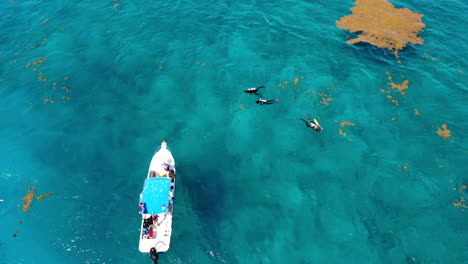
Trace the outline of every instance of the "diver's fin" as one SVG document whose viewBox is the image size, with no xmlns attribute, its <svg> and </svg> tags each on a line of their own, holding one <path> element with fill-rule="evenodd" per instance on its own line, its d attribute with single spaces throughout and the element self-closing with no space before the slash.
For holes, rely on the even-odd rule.
<svg viewBox="0 0 468 264">
<path fill-rule="evenodd" d="M 266 87 L 263 85 L 258 87 L 257 88 L 257 89 L 264 88 Z"/>
</svg>

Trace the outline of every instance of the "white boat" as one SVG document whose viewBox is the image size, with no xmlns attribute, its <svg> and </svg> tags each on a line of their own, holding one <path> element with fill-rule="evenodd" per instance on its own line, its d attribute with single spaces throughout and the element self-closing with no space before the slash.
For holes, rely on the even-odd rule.
<svg viewBox="0 0 468 264">
<path fill-rule="evenodd" d="M 157 257 L 158 253 L 165 252 L 169 249 L 172 230 L 173 206 L 173 201 L 174 197 L 176 172 L 175 165 L 175 161 L 170 151 L 167 147 L 167 143 L 165 138 L 161 145 L 152 158 L 149 168 L 147 177 L 145 180 L 143 190 L 140 196 L 140 200 L 139 205 L 142 218 L 139 246 L 139 250 L 144 253 L 150 253 L 152 259 Z"/>
</svg>

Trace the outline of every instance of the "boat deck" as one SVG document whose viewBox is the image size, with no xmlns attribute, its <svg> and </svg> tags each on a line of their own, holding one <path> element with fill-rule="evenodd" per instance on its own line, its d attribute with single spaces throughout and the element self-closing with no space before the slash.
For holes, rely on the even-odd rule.
<svg viewBox="0 0 468 264">
<path fill-rule="evenodd" d="M 156 248 L 157 252 L 164 252 L 168 250 L 170 245 L 170 241 L 172 230 L 172 211 L 170 211 L 165 213 L 159 214 L 157 220 L 155 219 L 152 224 L 148 226 L 149 233 L 147 234 L 141 231 L 141 236 L 139 248 L 141 252 L 148 252 L 152 247 Z M 149 219 L 153 217 L 153 215 L 143 215 L 144 219 Z M 142 230 L 144 230 L 143 225 L 142 226 Z"/>
</svg>

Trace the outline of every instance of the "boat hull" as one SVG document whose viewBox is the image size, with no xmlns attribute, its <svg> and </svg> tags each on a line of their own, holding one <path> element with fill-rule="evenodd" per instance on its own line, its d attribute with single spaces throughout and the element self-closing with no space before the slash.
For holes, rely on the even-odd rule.
<svg viewBox="0 0 468 264">
<path fill-rule="evenodd" d="M 142 219 L 140 233 L 139 250 L 144 253 L 149 253 L 153 246 L 158 253 L 165 252 L 169 249 L 172 230 L 173 204 L 175 185 L 175 161 L 169 149 L 168 149 L 165 140 L 152 158 L 142 193 L 140 195 L 140 212 Z"/>
</svg>

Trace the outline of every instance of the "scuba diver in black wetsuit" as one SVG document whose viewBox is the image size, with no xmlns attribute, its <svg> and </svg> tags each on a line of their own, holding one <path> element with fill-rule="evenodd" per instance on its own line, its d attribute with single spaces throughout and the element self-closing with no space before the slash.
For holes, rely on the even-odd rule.
<svg viewBox="0 0 468 264">
<path fill-rule="evenodd" d="M 244 93 L 251 95 L 253 94 L 261 96 L 262 95 L 258 93 L 258 90 L 262 88 L 265 88 L 265 86 L 260 86 L 256 88 L 249 88 L 244 91 Z"/>
<path fill-rule="evenodd" d="M 313 121 L 311 117 L 307 115 L 306 117 L 308 120 L 308 121 L 304 119 L 299 119 L 305 122 L 306 126 L 311 128 L 318 132 L 322 132 L 323 129 L 316 120 L 315 118 Z"/>
<path fill-rule="evenodd" d="M 263 105 L 268 104 L 266 105 L 272 104 L 276 101 L 278 101 L 278 99 L 274 100 L 273 99 L 271 100 L 266 100 L 259 98 L 256 102 L 256 104 Z"/>
<path fill-rule="evenodd" d="M 154 264 L 158 264 L 158 257 L 159 257 L 157 252 L 155 248 L 153 246 L 150 250 L 150 257 L 153 261 Z"/>
</svg>

